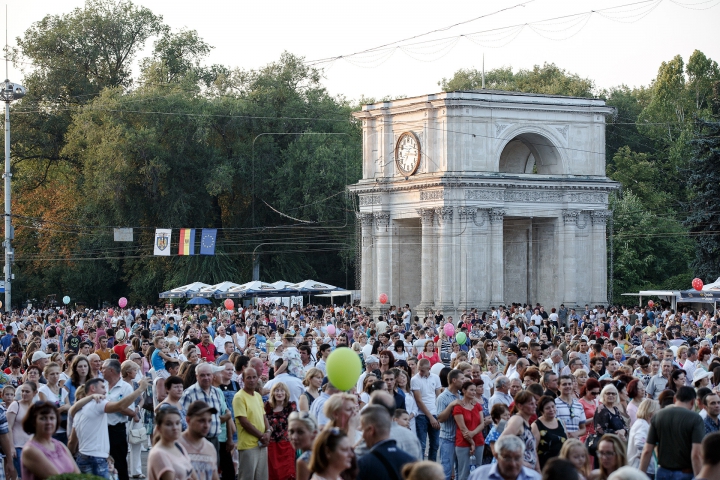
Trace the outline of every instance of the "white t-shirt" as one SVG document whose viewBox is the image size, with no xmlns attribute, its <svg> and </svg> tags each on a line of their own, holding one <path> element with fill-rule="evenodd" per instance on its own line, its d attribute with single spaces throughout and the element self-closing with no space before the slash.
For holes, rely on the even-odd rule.
<svg viewBox="0 0 720 480">
<path fill-rule="evenodd" d="M 290 392 L 290 400 L 299 404 L 299 399 L 302 395 L 305 389 L 305 388 L 301 380 L 296 377 L 284 373 L 275 376 L 273 380 L 268 381 L 264 386 L 264 388 L 270 390 L 275 383 L 284 383 L 288 388 Z"/>
<path fill-rule="evenodd" d="M 38 394 L 42 392 L 45 396 L 47 401 L 54 403 L 58 407 L 60 407 L 67 403 L 68 391 L 61 387 L 59 391 L 60 395 L 56 395 L 50 388 L 48 385 L 42 385 L 38 390 Z M 56 433 L 62 433 L 66 432 L 65 428 L 59 427 Z"/>
<path fill-rule="evenodd" d="M 436 390 L 441 389 L 442 387 L 440 379 L 438 375 L 431 373 L 430 372 L 428 377 L 421 377 L 419 373 L 412 377 L 411 382 L 411 389 L 413 392 L 420 391 L 421 398 L 425 406 L 431 415 L 437 415 L 436 400 Z M 420 408 L 418 407 L 420 414 L 424 414 Z"/>
<path fill-rule="evenodd" d="M 78 438 L 78 447 L 79 453 L 85 455 L 93 457 L 107 458 L 110 452 L 109 435 L 107 428 L 98 428 L 98 426 L 107 426 L 107 413 L 105 413 L 105 407 L 109 401 L 105 400 L 98 402 L 92 400 L 73 416 L 73 427 Z"/>
</svg>

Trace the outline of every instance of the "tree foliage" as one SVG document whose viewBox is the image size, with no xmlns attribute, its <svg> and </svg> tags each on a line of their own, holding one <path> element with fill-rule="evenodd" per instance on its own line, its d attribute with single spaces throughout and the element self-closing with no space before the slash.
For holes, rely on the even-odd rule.
<svg viewBox="0 0 720 480">
<path fill-rule="evenodd" d="M 502 67 L 488 71 L 485 75 L 485 88 L 490 89 L 537 93 L 555 95 L 565 95 L 581 97 L 593 97 L 594 83 L 589 79 L 582 78 L 559 67 L 553 63 L 546 63 L 541 66 L 535 65 L 531 70 L 521 69 L 515 74 L 511 67 Z M 445 91 L 470 90 L 479 90 L 482 86 L 482 72 L 475 69 L 460 69 L 450 79 L 444 78 L 437 84 Z"/>
</svg>

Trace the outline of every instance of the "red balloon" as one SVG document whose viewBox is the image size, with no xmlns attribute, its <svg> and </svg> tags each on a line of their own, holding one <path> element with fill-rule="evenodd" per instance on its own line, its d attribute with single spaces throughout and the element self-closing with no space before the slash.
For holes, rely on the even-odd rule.
<svg viewBox="0 0 720 480">
<path fill-rule="evenodd" d="M 648 305 L 650 308 L 654 307 L 654 301 L 650 300 L 649 302 L 648 300 Z"/>
<path fill-rule="evenodd" d="M 387 294 L 383 293 L 379 295 L 379 300 L 381 304 L 385 304 L 388 302 L 388 298 Z"/>
<path fill-rule="evenodd" d="M 227 310 L 232 310 L 234 307 L 234 301 L 231 299 L 227 299 L 224 301 L 224 305 Z"/>
<path fill-rule="evenodd" d="M 114 310 L 113 308 L 109 308 L 108 310 L 108 314 L 111 316 L 115 315 L 114 314 Z"/>
<path fill-rule="evenodd" d="M 702 290 L 704 284 L 702 280 L 699 278 L 695 278 L 692 282 L 692 286 L 695 290 L 700 291 Z"/>
</svg>

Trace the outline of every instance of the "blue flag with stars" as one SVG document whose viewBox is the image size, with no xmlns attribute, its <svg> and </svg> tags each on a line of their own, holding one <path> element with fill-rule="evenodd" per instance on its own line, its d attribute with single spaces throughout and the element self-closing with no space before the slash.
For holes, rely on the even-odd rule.
<svg viewBox="0 0 720 480">
<path fill-rule="evenodd" d="M 202 229 L 201 236 L 201 242 L 200 255 L 215 255 L 215 250 L 217 233 L 217 229 Z"/>
</svg>

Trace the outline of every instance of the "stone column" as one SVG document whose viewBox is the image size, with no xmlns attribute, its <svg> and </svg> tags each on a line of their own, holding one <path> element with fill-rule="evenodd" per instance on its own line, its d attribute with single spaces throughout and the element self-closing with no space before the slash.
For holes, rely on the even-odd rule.
<svg viewBox="0 0 720 480">
<path fill-rule="evenodd" d="M 372 213 L 359 213 L 358 217 L 361 223 L 361 297 L 363 305 L 369 307 L 375 302 L 374 279 L 375 270 L 374 265 L 373 233 L 374 216 Z"/>
<path fill-rule="evenodd" d="M 477 305 L 472 299 L 477 289 L 477 284 L 475 278 L 476 270 L 474 259 L 479 253 L 475 245 L 475 238 L 474 234 L 475 220 L 477 213 L 477 207 L 458 207 L 459 232 L 459 256 L 457 261 L 460 291 L 458 308 L 462 313 L 462 310 L 468 310 Z"/>
<path fill-rule="evenodd" d="M 435 239 L 436 235 L 434 223 L 435 216 L 433 208 L 417 209 L 421 222 L 422 228 L 421 251 L 421 303 L 417 310 L 418 317 L 422 318 L 426 310 L 434 308 L 437 272 L 435 269 Z"/>
<path fill-rule="evenodd" d="M 592 265 L 592 292 L 591 299 L 594 304 L 604 304 L 608 301 L 607 294 L 607 254 L 606 231 L 606 221 L 612 212 L 606 210 L 590 211 L 590 215 L 592 226 L 592 246 L 593 250 Z"/>
<path fill-rule="evenodd" d="M 453 250 L 452 246 L 454 241 L 452 233 L 454 207 L 439 207 L 435 209 L 435 215 L 439 224 L 438 231 L 437 264 L 438 286 L 438 299 L 436 302 L 436 308 L 441 309 L 446 312 L 445 315 L 454 315 L 448 310 L 454 310 L 453 293 Z"/>
<path fill-rule="evenodd" d="M 500 209 L 493 209 L 488 212 L 489 215 L 491 235 L 491 257 L 489 277 L 491 284 L 491 304 L 496 307 L 504 303 L 504 259 L 503 228 L 505 211 Z"/>
<path fill-rule="evenodd" d="M 380 310 L 384 310 L 396 300 L 392 297 L 391 284 L 391 257 L 390 226 L 390 214 L 387 212 L 374 212 L 376 250 L 376 262 L 375 266 L 376 276 L 376 289 L 372 303 L 380 305 L 378 296 L 383 293 L 388 294 L 388 303 L 380 306 Z"/>
<path fill-rule="evenodd" d="M 562 296 L 564 305 L 569 309 L 575 307 L 578 301 L 577 294 L 577 277 L 576 241 L 577 226 L 581 210 L 563 210 L 562 215 L 563 218 L 562 223 L 562 239 L 564 243 L 564 252 L 561 258 L 563 275 L 564 279 Z"/>
</svg>

